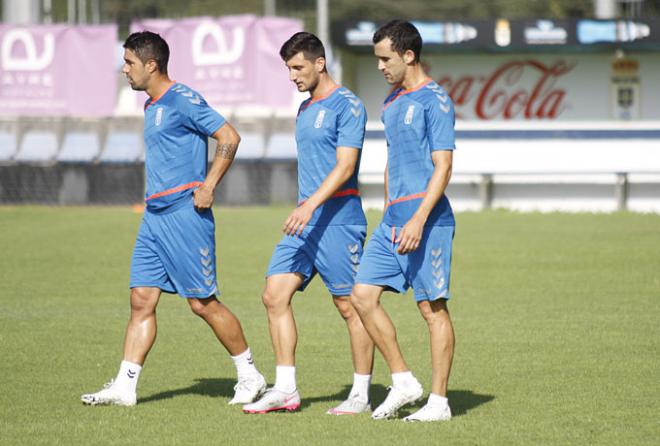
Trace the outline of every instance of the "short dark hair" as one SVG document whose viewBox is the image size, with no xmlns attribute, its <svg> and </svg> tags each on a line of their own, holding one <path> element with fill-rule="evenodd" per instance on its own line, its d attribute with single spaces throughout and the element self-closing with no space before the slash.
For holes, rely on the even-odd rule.
<svg viewBox="0 0 660 446">
<path fill-rule="evenodd" d="M 313 61 L 322 56 L 325 60 L 325 52 L 323 44 L 319 38 L 313 34 L 308 32 L 297 32 L 283 44 L 279 53 L 283 61 L 286 62 L 300 52 L 302 52 L 306 60 Z"/>
<path fill-rule="evenodd" d="M 148 31 L 131 33 L 123 44 L 124 48 L 133 51 L 144 65 L 150 59 L 155 60 L 158 66 L 159 72 L 163 74 L 167 74 L 167 69 L 170 53 L 168 44 L 159 34 Z"/>
<path fill-rule="evenodd" d="M 388 37 L 391 41 L 392 50 L 402 56 L 408 50 L 412 50 L 415 56 L 415 63 L 420 61 L 422 45 L 422 39 L 416 27 L 409 22 L 401 20 L 392 20 L 379 28 L 373 36 L 373 43 L 376 44 Z"/>
</svg>

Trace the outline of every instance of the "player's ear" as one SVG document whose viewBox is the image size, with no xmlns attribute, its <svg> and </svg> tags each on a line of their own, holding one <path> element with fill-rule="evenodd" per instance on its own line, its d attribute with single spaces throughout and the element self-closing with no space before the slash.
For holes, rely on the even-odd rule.
<svg viewBox="0 0 660 446">
<path fill-rule="evenodd" d="M 415 55 L 413 51 L 409 49 L 405 51 L 403 55 L 403 59 L 406 64 L 412 64 L 415 60 Z"/>
<path fill-rule="evenodd" d="M 153 59 L 149 59 L 145 65 L 146 68 L 149 73 L 152 74 L 157 71 L 158 71 L 158 63 Z"/>
<path fill-rule="evenodd" d="M 325 71 L 326 67 L 326 61 L 324 57 L 318 57 L 315 62 L 315 67 L 317 72 L 321 73 L 321 72 Z"/>
</svg>

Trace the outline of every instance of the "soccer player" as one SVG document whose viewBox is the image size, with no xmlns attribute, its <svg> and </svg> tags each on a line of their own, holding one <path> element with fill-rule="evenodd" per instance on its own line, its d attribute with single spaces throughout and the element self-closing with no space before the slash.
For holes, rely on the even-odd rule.
<svg viewBox="0 0 660 446">
<path fill-rule="evenodd" d="M 329 410 L 329 414 L 355 414 L 370 410 L 368 394 L 372 368 L 374 347 L 357 314 L 348 300 L 362 252 L 366 233 L 366 222 L 358 192 L 357 177 L 366 121 L 366 111 L 360 100 L 349 90 L 338 85 L 327 72 L 324 46 L 314 34 L 299 32 L 281 46 L 280 55 L 288 68 L 290 78 L 301 92 L 309 92 L 311 96 L 300 105 L 296 125 L 298 164 L 299 203 L 284 222 L 283 230 L 285 234 L 275 249 L 269 265 L 263 299 L 267 312 L 271 338 L 276 359 L 276 383 L 259 401 L 244 406 L 245 413 L 264 413 L 276 410 L 297 410 L 301 403 L 296 383 L 295 354 L 297 333 L 291 302 L 296 290 L 303 290 L 318 271 L 348 327 L 354 368 L 354 382 L 347 400 Z"/>
<path fill-rule="evenodd" d="M 388 161 L 385 174 L 386 194 L 386 209 L 382 220 L 366 247 L 352 293 L 351 300 L 363 323 L 390 368 L 393 385 L 385 401 L 372 412 L 372 419 L 394 418 L 399 408 L 422 397 L 424 389 L 406 365 L 397 341 L 395 327 L 379 302 L 384 289 L 403 293 L 412 285 L 419 310 L 428 325 L 431 346 L 432 386 L 428 402 L 418 411 L 406 417 L 406 421 L 448 420 L 452 415 L 447 400 L 447 384 L 454 350 L 454 333 L 448 309 L 451 251 L 455 224 L 452 209 L 444 193 L 451 174 L 454 139 L 454 111 L 451 99 L 443 89 L 425 75 L 420 62 L 422 40 L 416 28 L 408 22 L 396 20 L 383 25 L 373 36 L 374 52 L 387 83 L 400 86 L 386 98 L 382 114 L 388 150 Z"/>
<path fill-rule="evenodd" d="M 98 393 L 82 395 L 82 403 L 90 405 L 112 404 L 130 406 L 136 404 L 136 387 L 143 364 L 156 338 L 156 308 L 162 291 L 186 297 L 191 310 L 208 324 L 234 361 L 238 376 L 234 397 L 228 404 L 245 404 L 257 398 L 266 388 L 265 380 L 255 367 L 239 321 L 216 297 L 219 293 L 216 280 L 215 225 L 211 208 L 216 187 L 232 163 L 240 140 L 239 135 L 225 119 L 208 105 L 201 95 L 183 84 L 170 81 L 167 70 L 169 51 L 167 43 L 157 34 L 146 31 L 132 34 L 125 41 L 123 72 L 134 90 L 145 91 L 150 98 L 145 105 L 145 122 L 146 210 L 138 233 L 132 258 L 130 284 L 131 292 L 130 299 L 131 313 L 125 336 L 123 358 L 116 378 Z M 207 152 L 208 136 L 213 136 L 218 142 L 212 167 L 207 173 Z"/>
</svg>

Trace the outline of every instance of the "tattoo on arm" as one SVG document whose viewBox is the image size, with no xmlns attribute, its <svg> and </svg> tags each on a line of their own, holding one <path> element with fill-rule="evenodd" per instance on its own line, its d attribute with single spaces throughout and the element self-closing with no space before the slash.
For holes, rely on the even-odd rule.
<svg viewBox="0 0 660 446">
<path fill-rule="evenodd" d="M 216 150 L 216 157 L 220 157 L 224 159 L 233 159 L 236 153 L 238 146 L 237 144 L 225 143 L 218 143 Z"/>
</svg>

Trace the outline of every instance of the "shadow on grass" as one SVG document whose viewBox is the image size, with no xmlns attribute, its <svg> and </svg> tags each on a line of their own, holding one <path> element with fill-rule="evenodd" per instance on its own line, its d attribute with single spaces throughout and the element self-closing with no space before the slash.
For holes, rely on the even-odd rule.
<svg viewBox="0 0 660 446">
<path fill-rule="evenodd" d="M 453 417 L 465 415 L 469 411 L 479 406 L 488 403 L 496 398 L 492 395 L 487 395 L 477 394 L 469 390 L 449 390 L 448 395 Z M 316 402 L 328 402 L 329 409 L 334 403 L 338 403 L 342 401 L 347 397 L 352 386 L 346 384 L 343 389 L 335 394 L 306 398 L 303 396 L 301 404 L 301 408 L 305 408 Z M 386 387 L 380 384 L 375 384 L 370 387 L 370 397 L 373 410 L 384 401 L 389 391 Z M 406 416 L 414 412 L 423 406 L 428 399 L 425 397 L 414 404 L 407 406 L 399 412 L 400 417 Z"/>
<path fill-rule="evenodd" d="M 477 394 L 469 390 L 449 390 L 447 395 L 451 409 L 452 417 L 456 417 L 464 415 L 471 410 L 483 404 L 485 404 L 496 398 L 492 395 L 487 395 Z M 413 413 L 426 404 L 427 400 L 426 396 L 413 404 L 406 406 L 399 412 L 399 417 L 402 418 Z M 382 399 L 373 399 L 377 404 L 373 405 L 374 409 L 386 396 L 386 392 Z"/>
<path fill-rule="evenodd" d="M 141 404 L 168 399 L 183 395 L 200 395 L 204 396 L 229 398 L 233 397 L 235 380 L 226 378 L 201 378 L 196 380 L 192 386 L 162 392 L 138 399 L 138 403 Z M 449 390 L 448 395 L 453 416 L 460 416 L 479 406 L 495 399 L 494 395 L 487 395 L 477 394 L 469 390 Z M 301 410 L 314 403 L 321 402 L 327 402 L 329 407 L 344 400 L 348 396 L 351 386 L 346 384 L 340 391 L 334 394 L 306 398 L 302 395 Z M 371 385 L 370 394 L 373 408 L 377 407 L 386 398 L 388 391 L 386 387 L 380 384 Z M 400 417 L 408 415 L 423 406 L 426 402 L 426 397 L 414 404 L 407 407 L 400 411 Z"/>
<path fill-rule="evenodd" d="M 345 385 L 342 390 L 332 395 L 325 395 L 307 398 L 302 394 L 301 408 L 307 407 L 314 403 L 321 402 L 328 402 L 328 409 L 337 405 L 347 398 L 352 386 L 350 385 Z M 387 393 L 387 388 L 379 384 L 370 386 L 370 395 L 372 400 L 381 401 L 384 399 Z"/>
<path fill-rule="evenodd" d="M 475 393 L 469 390 L 448 390 L 448 396 L 453 416 L 460 416 L 465 414 L 469 411 L 479 406 L 490 402 L 495 399 L 495 395 L 479 394 Z"/>
<path fill-rule="evenodd" d="M 138 404 L 142 404 L 157 401 L 168 399 L 183 395 L 199 395 L 211 397 L 222 397 L 231 398 L 234 394 L 233 388 L 236 383 L 236 379 L 222 378 L 201 378 L 195 380 L 195 384 L 188 387 L 165 391 L 142 398 L 138 398 Z"/>
</svg>

